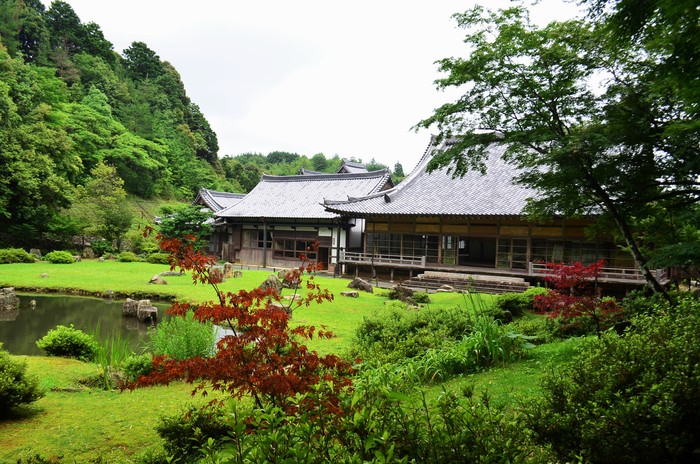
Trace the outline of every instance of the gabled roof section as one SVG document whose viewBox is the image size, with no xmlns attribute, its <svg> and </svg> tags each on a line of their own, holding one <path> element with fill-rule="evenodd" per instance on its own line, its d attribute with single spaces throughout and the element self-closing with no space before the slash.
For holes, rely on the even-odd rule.
<svg viewBox="0 0 700 464">
<path fill-rule="evenodd" d="M 206 206 L 215 213 L 231 206 L 239 202 L 246 195 L 242 193 L 234 193 L 214 191 L 205 188 L 201 188 L 193 202 L 193 204 L 200 204 Z"/>
<path fill-rule="evenodd" d="M 326 198 L 324 204 L 328 210 L 340 214 L 359 217 L 375 215 L 420 215 L 475 216 L 520 216 L 526 204 L 527 199 L 536 195 L 534 190 L 514 184 L 513 179 L 518 175 L 518 171 L 501 159 L 506 147 L 500 144 L 494 144 L 488 147 L 488 157 L 485 161 L 486 175 L 472 170 L 462 177 L 453 178 L 447 167 L 427 173 L 427 165 L 439 148 L 432 140 L 415 169 L 400 183 L 395 187 L 386 191 L 342 201 Z"/>
<path fill-rule="evenodd" d="M 344 159 L 337 173 L 364 173 L 368 172 L 366 165 L 362 163 L 350 161 Z"/>
<path fill-rule="evenodd" d="M 216 213 L 216 217 L 229 218 L 271 218 L 294 219 L 333 219 L 340 215 L 326 210 L 323 205 L 324 199 L 345 200 L 352 197 L 365 196 L 381 191 L 390 181 L 390 174 L 388 170 L 350 174 L 311 174 L 288 176 L 279 176 L 263 175 L 256 187 L 235 205 Z"/>
</svg>

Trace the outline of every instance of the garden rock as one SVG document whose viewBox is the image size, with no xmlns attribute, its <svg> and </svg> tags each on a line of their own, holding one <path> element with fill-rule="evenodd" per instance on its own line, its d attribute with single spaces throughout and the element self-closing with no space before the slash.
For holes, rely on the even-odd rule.
<svg viewBox="0 0 700 464">
<path fill-rule="evenodd" d="M 94 253 L 93 249 L 90 247 L 85 247 L 82 252 L 82 257 L 86 259 L 94 259 L 95 256 Z"/>
<path fill-rule="evenodd" d="M 33 255 L 36 258 L 41 259 L 42 255 L 40 249 L 36 248 L 32 248 L 31 250 L 30 248 L 29 254 Z"/>
<path fill-rule="evenodd" d="M 18 309 L 20 303 L 19 299 L 16 295 L 15 291 L 13 287 L 9 287 L 0 289 L 0 310 L 5 311 L 12 311 Z"/>
<path fill-rule="evenodd" d="M 291 316 L 292 312 L 291 305 L 286 305 L 280 302 L 271 302 L 270 305 L 271 306 L 275 308 L 279 309 Z"/>
<path fill-rule="evenodd" d="M 243 276 L 243 272 L 241 271 L 234 271 L 233 274 L 233 278 L 242 278 Z"/>
<path fill-rule="evenodd" d="M 112 300 L 114 297 L 114 291 L 110 289 L 109 289 L 104 292 L 103 293 L 102 297 L 105 299 Z"/>
<path fill-rule="evenodd" d="M 278 277 L 274 274 L 270 274 L 268 278 L 258 287 L 262 290 L 274 289 L 278 293 L 280 293 L 283 287 L 282 283 Z"/>
<path fill-rule="evenodd" d="M 157 320 L 158 312 L 157 308 L 153 306 L 150 306 L 150 301 L 148 306 L 143 306 L 139 305 L 137 312 L 137 319 L 142 322 L 154 322 Z M 149 300 L 141 300 L 143 301 L 147 301 Z"/>
<path fill-rule="evenodd" d="M 400 285 L 398 285 L 392 289 L 389 294 L 389 299 L 396 299 L 410 305 L 415 305 L 415 301 L 413 300 L 413 296 L 415 292 L 412 289 L 404 287 Z"/>
<path fill-rule="evenodd" d="M 447 284 L 443 285 L 436 290 L 436 292 L 443 293 L 450 293 L 455 292 L 455 288 L 449 285 L 445 285 Z"/>
<path fill-rule="evenodd" d="M 224 263 L 223 271 L 223 275 L 225 278 L 229 278 L 233 277 L 233 264 L 229 262 L 225 262 L 227 263 Z"/>
<path fill-rule="evenodd" d="M 47 278 L 50 276 L 46 273 L 43 273 L 39 276 L 42 278 Z"/>
<path fill-rule="evenodd" d="M 123 305 L 122 310 L 122 317 L 135 317 L 137 316 L 139 301 L 127 298 Z"/>
<path fill-rule="evenodd" d="M 73 255 L 73 258 L 75 262 L 80 262 L 81 260 L 81 255 Z"/>
<path fill-rule="evenodd" d="M 163 285 L 167 284 L 167 281 L 161 277 L 159 276 L 161 275 L 157 274 L 153 276 L 149 282 L 149 284 L 152 284 Z"/>
<path fill-rule="evenodd" d="M 358 289 L 369 293 L 373 293 L 373 289 L 372 285 L 368 282 L 358 277 L 356 277 L 348 284 L 347 288 Z"/>
<path fill-rule="evenodd" d="M 354 298 L 359 298 L 359 292 L 355 291 L 344 291 L 339 294 L 342 296 Z"/>
<path fill-rule="evenodd" d="M 283 269 L 278 271 L 277 275 L 279 279 L 281 279 L 284 288 L 298 288 L 301 282 L 299 277 L 293 277 L 293 269 Z"/>
</svg>

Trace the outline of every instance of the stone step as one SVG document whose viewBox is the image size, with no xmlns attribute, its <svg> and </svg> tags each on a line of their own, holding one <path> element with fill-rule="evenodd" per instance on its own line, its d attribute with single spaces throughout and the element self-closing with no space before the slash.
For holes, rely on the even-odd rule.
<svg viewBox="0 0 700 464">
<path fill-rule="evenodd" d="M 484 293 L 496 294 L 507 293 L 522 293 L 530 287 L 530 284 L 522 279 L 517 280 L 513 279 L 502 280 L 497 277 L 491 276 L 487 276 L 483 279 L 469 279 L 441 277 L 426 277 L 420 274 L 419 276 L 403 282 L 402 285 L 415 290 L 426 291 L 437 291 L 441 286 L 448 285 L 459 291 L 469 290 Z"/>
</svg>

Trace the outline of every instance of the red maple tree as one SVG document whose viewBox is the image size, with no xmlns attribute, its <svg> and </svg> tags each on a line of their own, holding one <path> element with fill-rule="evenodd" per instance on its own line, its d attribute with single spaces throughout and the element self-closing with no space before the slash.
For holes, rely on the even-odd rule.
<svg viewBox="0 0 700 464">
<path fill-rule="evenodd" d="M 600 277 L 605 263 L 604 259 L 588 265 L 584 265 L 580 262 L 568 263 L 546 263 L 544 280 L 552 285 L 553 289 L 546 294 L 535 296 L 534 305 L 536 311 L 547 314 L 553 318 L 561 318 L 563 322 L 571 327 L 579 325 L 583 322 L 589 321 L 593 323 L 597 335 L 614 323 L 616 316 L 622 311 L 620 306 L 615 299 L 600 297 L 597 281 Z"/>
<path fill-rule="evenodd" d="M 162 355 L 153 357 L 153 373 L 138 379 L 130 388 L 167 383 L 176 380 L 182 380 L 196 385 L 193 394 L 200 392 L 205 395 L 208 389 L 225 392 L 236 398 L 251 395 L 258 407 L 271 403 L 292 411 L 301 405 L 290 400 L 298 393 L 306 393 L 322 382 L 333 387 L 324 396 L 310 395 L 311 401 L 323 401 L 325 410 L 337 408 L 339 393 L 350 388 L 353 369 L 349 363 L 334 355 L 321 356 L 316 352 L 308 349 L 302 342 L 313 337 L 330 338 L 333 334 L 324 328 L 302 325 L 291 327 L 289 323 L 292 312 L 297 307 L 315 302 L 332 301 L 333 295 L 316 284 L 313 274 L 321 267 L 301 255 L 301 265 L 286 275 L 285 280 L 297 284 L 295 291 L 302 285 L 307 292 L 285 304 L 275 289 L 241 290 L 237 292 L 223 292 L 219 287 L 223 274 L 213 266 L 215 261 L 197 250 L 195 237 L 172 238 L 157 234 L 156 238 L 161 249 L 169 254 L 171 270 L 191 271 L 194 284 L 209 284 L 214 290 L 218 299 L 195 305 L 175 303 L 167 312 L 174 316 L 182 316 L 193 309 L 195 318 L 228 328 L 230 333 L 218 340 L 216 354 L 208 358 L 200 357 L 178 360 Z M 152 230 L 148 227 L 144 234 L 151 234 Z M 303 274 L 307 275 L 306 281 L 301 280 Z M 310 409 L 319 405 L 309 404 Z"/>
</svg>

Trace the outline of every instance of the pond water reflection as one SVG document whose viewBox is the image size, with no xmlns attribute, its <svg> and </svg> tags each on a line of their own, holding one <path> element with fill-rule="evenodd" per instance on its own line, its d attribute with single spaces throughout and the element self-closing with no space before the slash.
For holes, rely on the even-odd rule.
<svg viewBox="0 0 700 464">
<path fill-rule="evenodd" d="M 46 353 L 38 349 L 35 342 L 58 325 L 71 325 L 88 333 L 93 333 L 99 324 L 100 337 L 106 338 L 118 333 L 124 338 L 129 338 L 132 349 L 138 353 L 142 344 L 147 338 L 147 332 L 150 324 L 139 322 L 135 319 L 122 317 L 122 301 L 83 297 L 43 295 L 18 295 L 20 299 L 19 310 L 7 311 L 0 310 L 0 341 L 11 354 L 20 355 L 42 355 Z M 168 304 L 156 304 L 160 321 L 164 317 Z"/>
</svg>

